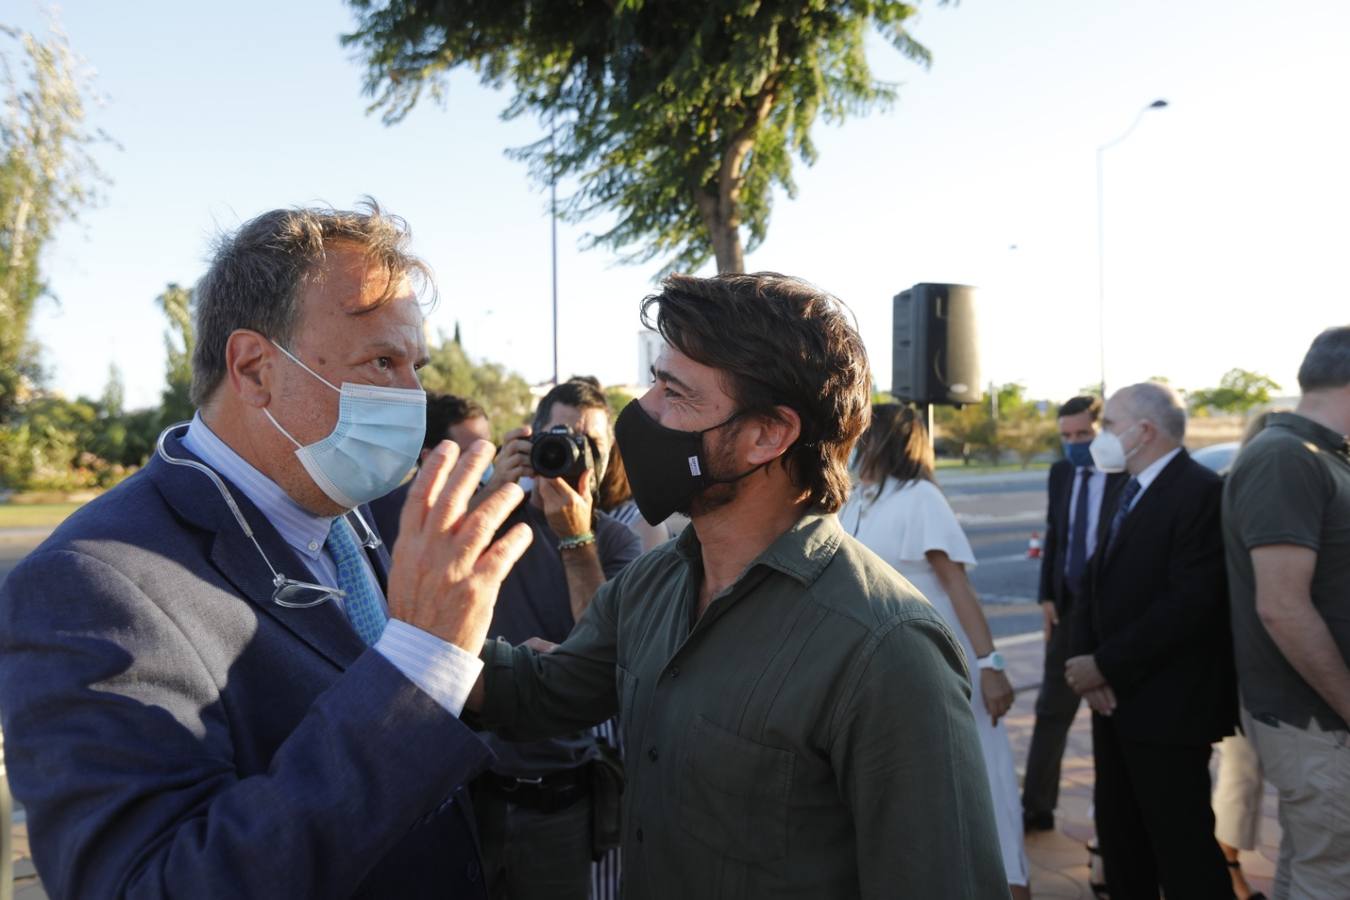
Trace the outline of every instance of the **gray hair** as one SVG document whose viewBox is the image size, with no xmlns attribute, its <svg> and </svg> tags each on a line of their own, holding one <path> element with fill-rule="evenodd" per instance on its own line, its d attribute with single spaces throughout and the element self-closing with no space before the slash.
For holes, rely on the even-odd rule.
<svg viewBox="0 0 1350 900">
<path fill-rule="evenodd" d="M 1298 379 L 1301 391 L 1306 392 L 1350 386 L 1350 326 L 1340 326 L 1326 329 L 1315 338 L 1303 360 L 1298 373 Z"/>
<path fill-rule="evenodd" d="M 319 208 L 278 209 L 263 213 L 217 241 L 210 267 L 195 287 L 195 344 L 190 401 L 199 408 L 209 399 L 226 375 L 226 342 L 237 329 L 254 330 L 284 346 L 291 340 L 298 313 L 300 287 L 321 275 L 328 247 L 335 243 L 354 244 L 364 252 L 369 263 L 386 271 L 390 277 L 380 304 L 390 301 L 404 276 L 412 279 L 419 291 L 429 290 L 432 304 L 435 299 L 434 277 L 426 263 L 406 251 L 412 235 L 404 219 L 385 213 L 373 199 L 367 198 L 353 211 Z"/>
<path fill-rule="evenodd" d="M 1155 382 L 1144 382 L 1121 389 L 1119 395 L 1136 419 L 1146 420 L 1152 423 L 1161 431 L 1179 442 L 1184 439 L 1187 419 L 1185 408 L 1178 395 L 1170 386 Z"/>
</svg>

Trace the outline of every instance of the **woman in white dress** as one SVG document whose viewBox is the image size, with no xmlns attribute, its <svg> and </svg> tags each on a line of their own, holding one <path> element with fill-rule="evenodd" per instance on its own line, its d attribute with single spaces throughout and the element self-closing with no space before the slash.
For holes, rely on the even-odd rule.
<svg viewBox="0 0 1350 900">
<path fill-rule="evenodd" d="M 1003 858 L 1013 899 L 1030 898 L 1027 857 L 1024 851 L 1020 800 L 1011 746 L 1001 718 L 1012 705 L 1013 689 L 994 650 L 990 629 L 964 569 L 976 563 L 970 543 L 933 478 L 933 455 L 926 430 L 912 409 L 895 403 L 874 406 L 871 424 L 859 442 L 855 466 L 861 481 L 839 514 L 843 528 L 896 569 L 918 589 L 943 616 L 963 646 L 972 678 L 972 703 L 988 775 Z"/>
</svg>

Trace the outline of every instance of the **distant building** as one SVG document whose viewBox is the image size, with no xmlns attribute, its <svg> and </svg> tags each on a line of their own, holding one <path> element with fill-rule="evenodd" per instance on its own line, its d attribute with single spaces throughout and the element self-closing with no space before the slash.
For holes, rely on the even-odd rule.
<svg viewBox="0 0 1350 900">
<path fill-rule="evenodd" d="M 645 386 L 649 384 L 652 378 L 651 371 L 660 353 L 665 348 L 665 342 L 659 333 L 648 329 L 638 332 L 638 367 L 636 384 Z"/>
</svg>

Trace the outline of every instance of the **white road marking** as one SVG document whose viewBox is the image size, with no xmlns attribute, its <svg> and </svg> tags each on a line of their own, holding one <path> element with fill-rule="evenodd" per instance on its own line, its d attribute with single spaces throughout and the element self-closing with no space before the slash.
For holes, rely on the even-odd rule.
<svg viewBox="0 0 1350 900">
<path fill-rule="evenodd" d="M 982 565 L 1004 564 L 1018 562 L 1026 562 L 1039 564 L 1039 559 L 1030 558 L 1024 553 L 1019 553 L 1002 556 L 982 559 L 977 557 L 977 564 Z"/>
<path fill-rule="evenodd" d="M 994 644 L 997 649 L 1001 649 L 1044 640 L 1044 634 L 1040 631 L 1034 631 L 1021 634 L 1006 636 L 995 639 Z"/>
</svg>

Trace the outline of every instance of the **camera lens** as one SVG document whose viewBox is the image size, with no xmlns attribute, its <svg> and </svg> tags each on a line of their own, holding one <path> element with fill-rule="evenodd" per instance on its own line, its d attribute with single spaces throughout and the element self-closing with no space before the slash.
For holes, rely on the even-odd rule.
<svg viewBox="0 0 1350 900">
<path fill-rule="evenodd" d="M 567 461 L 564 455 L 563 448 L 556 444 L 544 444 L 539 455 L 540 467 L 552 472 L 565 468 Z"/>
<path fill-rule="evenodd" d="M 531 453 L 531 465 L 537 474 L 543 477 L 556 477 L 565 475 L 572 468 L 577 456 L 575 444 L 565 434 L 545 434 L 538 437 Z"/>
</svg>

